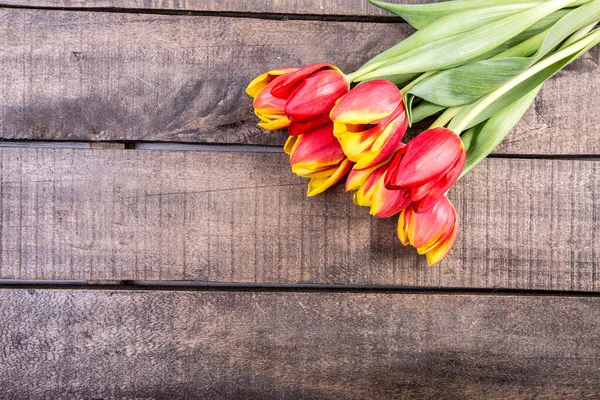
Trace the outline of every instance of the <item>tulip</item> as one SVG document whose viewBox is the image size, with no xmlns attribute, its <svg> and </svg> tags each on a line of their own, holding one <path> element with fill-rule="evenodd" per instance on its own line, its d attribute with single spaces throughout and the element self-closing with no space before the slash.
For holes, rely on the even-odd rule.
<svg viewBox="0 0 600 400">
<path fill-rule="evenodd" d="M 332 110 L 330 116 L 334 124 L 334 135 L 339 139 L 345 154 L 352 161 L 356 162 L 355 169 L 367 169 L 382 162 L 402 146 L 401 140 L 408 127 L 408 121 L 400 90 L 392 82 L 384 80 L 375 80 L 358 85 L 340 99 L 339 103 Z"/>
<path fill-rule="evenodd" d="M 387 218 L 396 214 L 401 211 L 411 203 L 411 199 L 407 197 L 405 191 L 387 189 L 384 184 L 384 176 L 390 164 L 390 160 L 370 168 L 360 170 L 353 168 L 348 176 L 346 183 L 346 191 L 357 190 L 354 195 L 354 201 L 357 205 L 370 207 L 370 214 L 377 218 Z"/>
<path fill-rule="evenodd" d="M 389 189 L 404 190 L 415 204 L 415 211 L 420 212 L 426 211 L 435 205 L 438 200 L 458 179 L 463 169 L 466 158 L 466 152 L 460 137 L 450 130 L 445 128 L 435 128 L 423 132 L 412 140 L 396 154 L 385 176 L 385 186 Z"/>
<path fill-rule="evenodd" d="M 412 204 L 402 211 L 399 217 L 398 230 L 398 236 L 403 245 L 411 245 L 416 248 L 419 254 L 426 254 L 427 261 L 429 265 L 434 265 L 442 260 L 448 253 L 454 244 L 458 230 L 458 216 L 456 210 L 446 196 L 441 196 L 431 208 L 423 212 L 418 212 Z"/>
<path fill-rule="evenodd" d="M 287 75 L 297 70 L 294 68 L 282 68 L 269 71 L 262 74 L 250 82 L 246 90 L 247 93 L 254 98 L 253 106 L 255 113 L 260 119 L 258 125 L 267 130 L 274 130 L 287 127 L 290 123 L 290 121 L 285 113 L 285 100 L 274 97 L 271 93 L 273 86 Z"/>
<path fill-rule="evenodd" d="M 330 122 L 329 114 L 338 99 L 349 91 L 350 81 L 338 68 L 329 64 L 320 63 L 306 66 L 284 76 L 275 83 L 270 89 L 271 95 L 285 103 L 284 110 L 291 123 L 290 128 L 291 134 L 296 135 L 313 130 Z"/>
<path fill-rule="evenodd" d="M 321 193 L 341 180 L 349 171 L 354 164 L 346 158 L 337 139 L 332 135 L 333 125 L 330 123 L 311 132 L 289 137 L 284 147 L 284 151 L 290 155 L 290 162 L 293 172 L 300 176 L 311 179 L 308 186 L 308 196 L 312 196 Z"/>
</svg>

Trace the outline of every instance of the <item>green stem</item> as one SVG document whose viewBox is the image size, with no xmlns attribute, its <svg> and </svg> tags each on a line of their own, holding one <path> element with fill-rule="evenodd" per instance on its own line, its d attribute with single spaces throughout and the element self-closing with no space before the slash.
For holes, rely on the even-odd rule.
<svg viewBox="0 0 600 400">
<path fill-rule="evenodd" d="M 515 87 L 551 65 L 567 57 L 585 49 L 586 47 L 596 45 L 600 40 L 600 29 L 594 33 L 590 34 L 586 37 L 544 59 L 510 80 L 506 83 L 480 100 L 474 108 L 469 112 L 458 122 L 453 130 L 459 134 L 468 127 L 469 123 L 475 119 L 479 113 L 484 110 L 503 95 Z"/>
<path fill-rule="evenodd" d="M 572 34 L 557 50 L 561 50 L 565 48 L 578 41 L 584 37 L 597 25 L 599 21 L 596 21 L 591 24 L 585 27 L 580 29 Z"/>
<path fill-rule="evenodd" d="M 403 88 L 401 90 L 402 96 L 405 96 L 410 90 L 416 84 L 422 80 L 434 74 L 439 71 L 429 71 L 422 74 L 407 85 Z"/>
<path fill-rule="evenodd" d="M 429 128 L 430 129 L 436 128 L 445 126 L 461 109 L 463 107 L 453 107 L 449 108 L 441 114 L 438 118 Z"/>
</svg>

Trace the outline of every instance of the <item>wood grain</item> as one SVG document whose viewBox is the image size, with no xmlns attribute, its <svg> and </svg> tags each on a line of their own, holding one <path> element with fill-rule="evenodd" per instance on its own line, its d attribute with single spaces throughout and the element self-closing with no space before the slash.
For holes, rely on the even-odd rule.
<svg viewBox="0 0 600 400">
<path fill-rule="evenodd" d="M 142 10 L 170 10 L 208 12 L 225 12 L 271 14 L 293 14 L 335 16 L 376 16 L 380 17 L 393 15 L 373 6 L 366 0 L 330 0 L 326 1 L 298 0 L 273 1 L 263 0 L 241 1 L 237 0 L 3 0 L 2 5 L 12 5 L 34 7 L 89 8 L 97 9 Z M 422 0 L 404 0 L 403 3 L 416 4 L 427 2 Z"/>
<path fill-rule="evenodd" d="M 0 325 L 1 390 L 7 398 L 182 398 L 231 399 L 250 398 L 273 399 L 395 399 L 400 398 L 451 399 L 595 398 L 600 391 L 600 346 L 597 339 L 600 332 L 600 299 L 568 297 L 379 294 L 93 291 L 58 290 L 1 290 L 0 295 L 0 318 L 11 323 Z"/>
<path fill-rule="evenodd" d="M 268 153 L 87 149 L 0 149 L 1 253 L 0 278 L 31 279 L 124 280 L 192 280 L 213 282 L 294 283 L 447 287 L 541 289 L 592 291 L 600 290 L 597 270 L 600 241 L 598 218 L 599 161 L 489 159 L 451 190 L 450 197 L 459 211 L 462 227 L 456 246 L 444 262 L 431 269 L 412 248 L 403 248 L 395 236 L 396 219 L 374 220 L 365 208 L 358 208 L 340 186 L 317 198 L 305 198 L 306 181 L 290 173 L 286 154 Z"/>
<path fill-rule="evenodd" d="M 284 139 L 280 134 L 263 131 L 257 127 L 250 100 L 243 90 L 253 77 L 266 70 L 281 65 L 297 66 L 320 61 L 336 63 L 345 71 L 352 71 L 367 59 L 410 33 L 407 24 L 360 23 L 356 22 L 286 21 L 202 16 L 150 15 L 72 11 L 0 9 L 0 107 L 0 139 L 110 141 L 157 141 L 281 145 Z M 597 139 L 600 116 L 592 99 L 600 97 L 599 50 L 594 50 L 545 85 L 535 104 L 516 130 L 496 152 L 508 154 L 600 154 L 600 143 Z"/>
</svg>

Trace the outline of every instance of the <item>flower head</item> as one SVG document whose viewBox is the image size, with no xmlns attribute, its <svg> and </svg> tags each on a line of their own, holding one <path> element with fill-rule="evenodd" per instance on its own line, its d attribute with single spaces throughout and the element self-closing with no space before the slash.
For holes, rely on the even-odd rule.
<svg viewBox="0 0 600 400">
<path fill-rule="evenodd" d="M 413 205 L 408 206 L 399 216 L 398 231 L 398 236 L 400 240 L 405 246 L 409 244 L 416 248 L 419 254 L 426 254 L 429 265 L 433 265 L 441 261 L 448 253 L 454 244 L 458 230 L 458 216 L 456 210 L 446 196 L 442 196 L 426 211 L 418 213 Z"/>
<path fill-rule="evenodd" d="M 401 140 L 408 128 L 408 121 L 400 90 L 392 82 L 384 80 L 375 80 L 359 85 L 343 96 L 331 112 L 331 119 L 334 123 L 334 135 L 339 139 L 343 149 L 348 158 L 357 163 L 355 169 L 361 169 L 370 168 L 384 161 L 402 145 Z"/>
<path fill-rule="evenodd" d="M 283 150 L 290 155 L 290 162 L 293 172 L 302 177 L 310 178 L 308 189 L 308 196 L 312 196 L 321 193 L 341 180 L 348 172 L 352 167 L 353 163 L 346 158 L 337 140 L 332 133 L 333 127 L 331 123 L 320 127 L 313 131 L 294 136 L 289 136 Z"/>
<path fill-rule="evenodd" d="M 298 70 L 294 68 L 283 68 L 271 70 L 260 75 L 252 81 L 251 81 L 246 90 L 247 93 L 254 98 L 253 105 L 255 113 L 260 119 L 258 125 L 265 129 L 274 130 L 287 127 L 290 123 L 290 121 L 285 113 L 285 100 L 274 97 L 271 93 L 273 86 L 286 75 Z"/>
<path fill-rule="evenodd" d="M 361 206 L 370 207 L 370 213 L 377 218 L 387 218 L 396 214 L 401 211 L 411 203 L 411 201 L 404 191 L 387 189 L 384 184 L 384 176 L 390 164 L 390 160 L 370 168 L 359 170 L 355 168 L 350 172 L 346 181 L 346 191 L 357 190 L 354 195 L 354 202 Z"/>
<path fill-rule="evenodd" d="M 445 128 L 434 128 L 421 133 L 400 150 L 393 160 L 385 176 L 385 186 L 389 189 L 404 190 L 416 204 L 414 206 L 417 212 L 425 211 L 432 207 L 458 179 L 464 166 L 466 158 L 466 152 L 460 137 L 450 130 Z"/>
<path fill-rule="evenodd" d="M 294 135 L 312 130 L 323 124 L 330 122 L 328 115 L 338 99 L 349 91 L 350 82 L 347 77 L 335 66 L 323 63 L 306 66 L 286 75 L 275 83 L 270 91 L 274 97 L 285 102 L 284 110 L 291 123 L 290 129 Z"/>
</svg>

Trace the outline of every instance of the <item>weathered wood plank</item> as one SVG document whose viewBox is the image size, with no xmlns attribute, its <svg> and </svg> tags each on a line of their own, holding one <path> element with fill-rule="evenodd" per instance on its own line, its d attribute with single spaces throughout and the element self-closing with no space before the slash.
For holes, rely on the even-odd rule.
<svg viewBox="0 0 600 400">
<path fill-rule="evenodd" d="M 318 15 L 345 16 L 391 16 L 393 15 L 371 5 L 367 0 L 333 0 L 315 2 L 311 0 L 291 0 L 279 1 L 257 0 L 248 1 L 230 0 L 3 0 L 1 4 L 34 7 L 46 7 L 110 9 L 153 10 L 171 10 L 211 12 L 262 13 Z M 416 4 L 435 1 L 411 0 L 406 0 L 402 2 Z"/>
<path fill-rule="evenodd" d="M 515 296 L 284 293 L 4 290 L 0 292 L 0 316 L 4 322 L 0 327 L 0 374 L 0 388 L 7 398 L 136 398 L 387 399 L 397 398 L 450 399 L 594 398 L 600 391 L 600 302 L 598 298 Z"/>
<path fill-rule="evenodd" d="M 279 153 L 58 149 L 0 149 L 1 249 L 0 278 L 104 280 L 193 280 L 217 282 L 297 283 L 541 289 L 598 291 L 600 282 L 597 272 L 600 241 L 598 214 L 599 161 L 489 159 L 451 190 L 450 196 L 461 216 L 462 228 L 454 250 L 441 265 L 430 269 L 413 249 L 403 248 L 395 236 L 396 220 L 375 220 L 353 202 L 340 186 L 327 195 L 305 198 L 306 181 L 291 174 L 286 155 Z"/>
<path fill-rule="evenodd" d="M 282 145 L 284 138 L 280 135 L 263 131 L 257 127 L 250 100 L 243 92 L 246 85 L 254 76 L 275 66 L 288 65 L 296 66 L 319 61 L 333 62 L 347 71 L 355 69 L 370 56 L 390 46 L 411 31 L 406 24 L 300 21 L 284 21 L 196 16 L 148 15 L 40 10 L 4 10 L 0 13 L 0 84 L 3 94 L 0 99 L 0 138 L 9 139 L 112 141 L 161 141 Z M 600 154 L 600 143 L 597 139 L 600 116 L 590 99 L 600 97 L 599 50 L 593 51 L 548 83 L 516 132 L 498 149 L 498 153 L 549 154 Z"/>
</svg>

